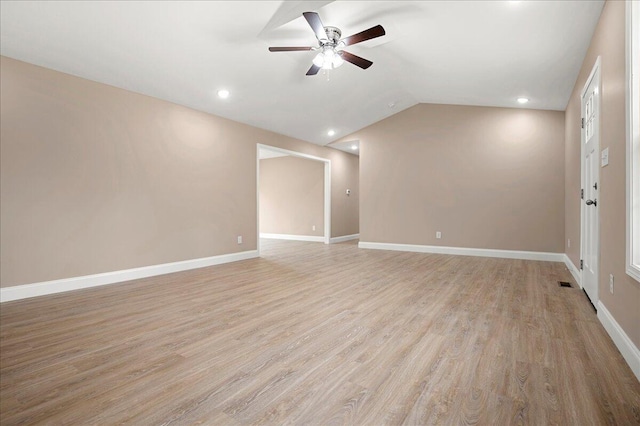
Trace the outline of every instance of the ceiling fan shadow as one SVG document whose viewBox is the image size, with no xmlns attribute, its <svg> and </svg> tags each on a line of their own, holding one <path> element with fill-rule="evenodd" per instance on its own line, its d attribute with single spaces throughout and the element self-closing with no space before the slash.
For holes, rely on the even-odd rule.
<svg viewBox="0 0 640 426">
<path fill-rule="evenodd" d="M 303 12 L 310 10 L 317 10 L 328 4 L 333 2 L 335 0 L 316 0 L 312 1 L 283 1 L 277 10 L 262 30 L 257 35 L 258 38 L 265 38 L 270 32 L 296 19 L 301 17 Z"/>
<path fill-rule="evenodd" d="M 389 2 L 393 4 L 388 7 L 376 11 L 372 13 L 358 15 L 358 18 L 349 23 L 354 27 L 358 27 L 365 26 L 369 23 L 374 22 L 381 22 L 385 23 L 385 29 L 387 26 L 389 21 L 394 21 L 398 19 L 405 21 L 408 19 L 419 19 L 415 17 L 424 16 L 424 11 L 422 7 L 412 3 L 398 5 L 398 2 Z"/>
</svg>

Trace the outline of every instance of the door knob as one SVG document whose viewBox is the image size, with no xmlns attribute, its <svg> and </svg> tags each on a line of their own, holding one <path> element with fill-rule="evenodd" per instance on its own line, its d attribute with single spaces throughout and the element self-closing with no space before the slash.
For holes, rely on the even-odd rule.
<svg viewBox="0 0 640 426">
<path fill-rule="evenodd" d="M 593 199 L 595 200 L 588 200 L 586 201 L 586 205 L 592 205 L 597 206 L 597 199 Z"/>
</svg>

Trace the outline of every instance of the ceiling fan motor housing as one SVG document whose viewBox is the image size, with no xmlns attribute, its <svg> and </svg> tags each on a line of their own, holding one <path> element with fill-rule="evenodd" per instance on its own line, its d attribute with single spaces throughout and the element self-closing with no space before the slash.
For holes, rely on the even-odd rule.
<svg viewBox="0 0 640 426">
<path fill-rule="evenodd" d="M 339 41 L 341 36 L 341 32 L 338 28 L 330 26 L 326 26 L 328 27 L 324 27 L 327 37 L 327 41 L 325 44 L 324 40 L 321 41 L 323 45 L 323 46 L 329 44 L 327 45 L 335 46 L 337 45 Z"/>
</svg>

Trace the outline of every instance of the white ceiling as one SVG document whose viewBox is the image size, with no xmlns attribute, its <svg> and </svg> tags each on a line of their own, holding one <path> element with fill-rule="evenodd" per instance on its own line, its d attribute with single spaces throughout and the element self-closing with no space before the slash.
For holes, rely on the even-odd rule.
<svg viewBox="0 0 640 426">
<path fill-rule="evenodd" d="M 0 54 L 169 101 L 318 144 L 322 146 L 418 103 L 437 103 L 515 107 L 518 95 L 532 99 L 527 108 L 564 110 L 604 2 L 592 1 L 295 1 L 130 2 L 89 1 L 53 2 L 1 1 L 0 6 Z M 348 63 L 327 75 L 305 76 L 315 52 L 268 52 L 268 46 L 309 46 L 317 43 L 313 32 L 301 15 L 305 11 L 318 11 L 325 25 L 339 26 L 344 37 L 381 23 L 388 35 L 345 49 L 375 63 L 366 71 Z M 216 91 L 226 87 L 232 94 L 227 100 L 218 99 Z M 327 136 L 328 129 L 336 130 L 335 136 Z M 349 144 L 341 148 L 350 151 Z"/>
</svg>

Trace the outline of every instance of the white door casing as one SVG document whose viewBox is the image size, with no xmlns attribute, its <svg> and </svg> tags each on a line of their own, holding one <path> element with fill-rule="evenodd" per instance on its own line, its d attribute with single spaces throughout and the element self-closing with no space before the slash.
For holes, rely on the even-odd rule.
<svg viewBox="0 0 640 426">
<path fill-rule="evenodd" d="M 583 267 L 581 280 L 583 288 L 593 305 L 597 307 L 598 299 L 599 235 L 599 221 L 600 199 L 599 194 L 601 190 L 599 177 L 600 163 L 600 97 L 600 58 L 598 58 L 582 93 L 581 104 L 583 122 L 581 134 L 581 164 L 582 186 L 583 192 L 581 202 L 581 258 L 583 262 Z"/>
</svg>

